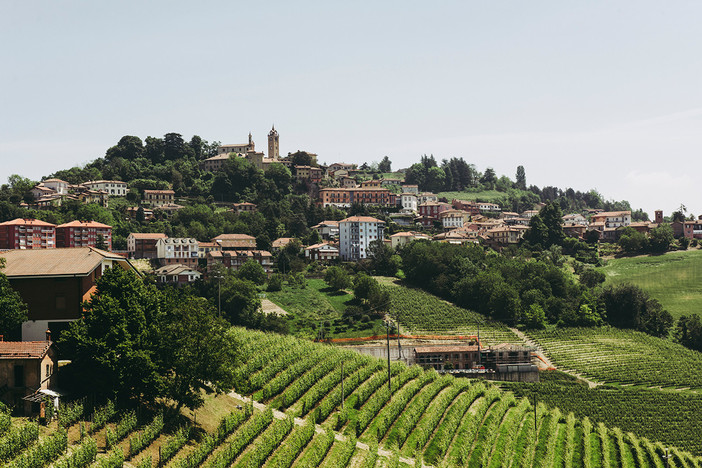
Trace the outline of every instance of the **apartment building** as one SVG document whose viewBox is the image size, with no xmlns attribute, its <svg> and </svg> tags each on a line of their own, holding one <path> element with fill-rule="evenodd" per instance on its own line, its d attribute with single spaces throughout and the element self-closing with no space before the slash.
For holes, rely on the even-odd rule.
<svg viewBox="0 0 702 468">
<path fill-rule="evenodd" d="M 377 240 L 383 240 L 384 236 L 385 222 L 372 217 L 362 216 L 353 216 L 340 221 L 339 220 L 340 241 L 340 256 L 343 261 L 356 261 L 368 257 L 368 252 L 370 243 Z"/>
<path fill-rule="evenodd" d="M 0 249 L 48 249 L 56 247 L 56 225 L 41 220 L 17 218 L 13 220 L 0 223 Z"/>
</svg>

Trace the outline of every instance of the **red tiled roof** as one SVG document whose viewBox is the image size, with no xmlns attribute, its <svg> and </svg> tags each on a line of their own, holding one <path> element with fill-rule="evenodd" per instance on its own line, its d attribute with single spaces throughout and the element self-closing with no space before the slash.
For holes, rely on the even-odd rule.
<svg viewBox="0 0 702 468">
<path fill-rule="evenodd" d="M 52 344 L 50 341 L 24 341 L 20 342 L 0 341 L 0 359 L 40 359 L 45 356 Z"/>
<path fill-rule="evenodd" d="M 76 220 L 57 226 L 57 228 L 74 227 L 79 227 L 100 228 L 112 228 L 111 226 L 97 222 L 93 221 L 87 222 Z"/>
<path fill-rule="evenodd" d="M 164 233 L 130 233 L 130 235 L 134 237 L 136 239 L 156 239 L 167 238 L 167 235 Z"/>
<path fill-rule="evenodd" d="M 29 219 L 17 218 L 13 220 L 0 223 L 0 225 L 28 225 L 37 226 L 56 227 L 56 225 L 50 223 L 35 219 Z"/>
<path fill-rule="evenodd" d="M 339 222 L 339 223 L 346 222 L 365 222 L 380 223 L 384 223 L 384 221 L 372 217 L 366 216 L 352 216 L 340 221 Z"/>
<path fill-rule="evenodd" d="M 254 240 L 255 242 L 255 237 L 249 235 L 243 234 L 221 234 L 210 240 L 214 242 L 218 240 Z"/>
</svg>

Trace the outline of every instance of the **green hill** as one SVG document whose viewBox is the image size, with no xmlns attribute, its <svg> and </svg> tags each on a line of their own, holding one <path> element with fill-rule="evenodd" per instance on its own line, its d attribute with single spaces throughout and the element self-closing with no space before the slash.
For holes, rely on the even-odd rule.
<svg viewBox="0 0 702 468">
<path fill-rule="evenodd" d="M 702 250 L 689 250 L 669 253 L 657 256 L 646 256 L 608 260 L 607 266 L 600 268 L 607 276 L 606 284 L 617 284 L 627 282 L 637 285 L 647 292 L 656 299 L 676 318 L 684 314 L 697 313 L 702 309 Z"/>
</svg>

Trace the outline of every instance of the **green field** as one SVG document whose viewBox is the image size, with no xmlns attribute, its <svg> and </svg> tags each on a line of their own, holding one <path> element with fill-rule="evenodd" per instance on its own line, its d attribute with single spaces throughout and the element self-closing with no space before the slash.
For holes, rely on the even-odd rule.
<svg viewBox="0 0 702 468">
<path fill-rule="evenodd" d="M 605 327 L 600 328 L 561 328 L 539 331 L 530 331 L 529 336 L 540 344 L 558 368 L 572 370 L 595 381 L 640 386 L 655 386 L 702 390 L 702 353 L 688 349 L 669 340 L 657 338 L 641 332 Z"/>
<path fill-rule="evenodd" d="M 320 327 L 324 326 L 328 336 L 335 338 L 366 336 L 382 333 L 383 329 L 381 319 L 369 320 L 365 322 L 343 320 L 343 312 L 347 306 L 355 304 L 354 293 L 345 291 L 337 292 L 330 291 L 327 284 L 321 279 L 308 279 L 304 289 L 293 287 L 285 284 L 282 291 L 264 293 L 265 297 L 281 307 L 289 314 L 288 321 L 291 333 L 299 337 L 315 338 Z"/>
<path fill-rule="evenodd" d="M 497 203 L 504 202 L 508 196 L 506 193 L 493 190 L 487 190 L 489 191 L 471 192 L 454 192 L 456 191 L 443 192 L 437 193 L 438 197 L 444 197 L 450 201 L 454 199 L 470 201 L 478 200 L 491 203 Z"/>
<path fill-rule="evenodd" d="M 685 251 L 671 252 L 664 255 L 614 259 L 610 260 L 601 270 L 607 277 L 606 284 L 615 284 L 627 282 L 637 285 L 647 292 L 656 299 L 676 318 L 682 315 L 694 313 L 702 313 L 702 249 Z"/>
<path fill-rule="evenodd" d="M 698 455 L 702 454 L 702 419 L 698 417 L 702 412 L 702 395 L 689 392 L 663 392 L 659 390 L 639 389 L 606 385 L 591 389 L 584 383 L 566 374 L 556 371 L 545 371 L 541 373 L 541 382 L 533 384 L 519 383 L 505 383 L 501 386 L 519 396 L 533 398 L 536 393 L 537 399 L 564 412 L 573 412 L 577 418 L 589 417 L 593 422 L 601 422 L 610 427 L 618 427 L 625 431 L 682 448 Z"/>
</svg>

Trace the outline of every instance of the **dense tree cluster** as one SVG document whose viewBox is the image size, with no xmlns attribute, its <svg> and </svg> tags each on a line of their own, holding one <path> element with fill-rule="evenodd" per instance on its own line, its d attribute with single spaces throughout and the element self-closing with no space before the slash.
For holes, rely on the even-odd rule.
<svg viewBox="0 0 702 468">
<path fill-rule="evenodd" d="M 14 340 L 18 342 L 21 338 L 21 323 L 27 320 L 27 306 L 22 300 L 21 296 L 11 286 L 7 277 L 1 272 L 5 265 L 5 259 L 0 257 L 0 335 L 4 336 L 6 340 L 10 341 Z"/>
<path fill-rule="evenodd" d="M 663 253 L 669 250 L 674 240 L 673 231 L 669 224 L 662 224 L 651 230 L 648 235 L 638 231 L 630 227 L 623 227 L 618 243 L 624 253 L 630 254 Z"/>
</svg>

